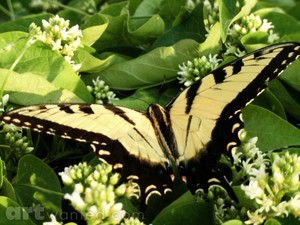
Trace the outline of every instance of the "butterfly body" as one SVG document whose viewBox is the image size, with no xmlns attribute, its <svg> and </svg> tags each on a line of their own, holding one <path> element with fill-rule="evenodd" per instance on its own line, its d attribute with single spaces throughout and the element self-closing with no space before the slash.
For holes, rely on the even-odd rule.
<svg viewBox="0 0 300 225">
<path fill-rule="evenodd" d="M 97 155 L 103 160 L 113 165 L 115 170 L 121 173 L 124 179 L 133 179 L 140 184 L 142 200 L 147 200 L 153 193 L 162 194 L 173 187 L 171 166 L 177 168 L 186 179 L 188 187 L 193 194 L 199 188 L 207 189 L 211 180 L 216 180 L 229 189 L 226 179 L 218 167 L 218 161 L 222 153 L 229 155 L 232 148 L 239 145 L 238 132 L 244 126 L 241 117 L 241 110 L 265 89 L 268 81 L 275 78 L 291 63 L 300 55 L 300 43 L 286 43 L 260 49 L 214 71 L 186 89 L 165 107 L 154 104 L 149 107 L 147 113 L 126 108 L 109 105 L 83 104 L 62 104 L 29 106 L 15 110 L 2 116 L 3 121 L 44 133 L 53 134 L 92 144 Z"/>
</svg>

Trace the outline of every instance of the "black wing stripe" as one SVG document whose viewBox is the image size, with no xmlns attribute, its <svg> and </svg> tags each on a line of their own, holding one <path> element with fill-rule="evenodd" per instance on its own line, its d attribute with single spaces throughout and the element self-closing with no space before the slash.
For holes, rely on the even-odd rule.
<svg viewBox="0 0 300 225">
<path fill-rule="evenodd" d="M 129 118 L 126 114 L 122 109 L 117 107 L 113 105 L 106 104 L 104 105 L 103 105 L 106 109 L 111 111 L 112 112 L 116 115 L 122 118 L 128 122 L 129 123 L 133 125 L 135 125 L 135 122 Z"/>
<path fill-rule="evenodd" d="M 197 92 L 201 84 L 201 80 L 199 80 L 199 81 L 195 83 L 190 87 L 186 93 L 186 97 L 187 101 L 185 111 L 186 114 L 190 114 L 189 113 L 193 104 L 193 102 L 196 96 L 197 96 Z"/>
<path fill-rule="evenodd" d="M 275 78 L 292 62 L 299 56 L 300 52 L 300 46 L 287 46 L 283 48 L 274 49 L 279 52 L 263 69 L 255 78 L 252 82 L 251 82 L 242 90 L 240 92 L 230 103 L 226 105 L 222 112 L 220 117 L 225 119 L 229 117 L 234 113 L 245 107 L 249 103 L 267 87 L 265 82 L 271 80 Z M 253 57 L 258 59 L 261 55 L 255 56 Z M 272 48 L 270 52 L 273 52 Z"/>
<path fill-rule="evenodd" d="M 53 134 L 60 135 L 65 138 L 69 138 L 75 139 L 82 142 L 93 143 L 99 144 L 102 143 L 109 143 L 113 140 L 106 136 L 100 133 L 90 132 L 86 131 L 86 130 L 73 127 L 65 125 L 62 125 L 53 121 L 42 119 L 36 117 L 32 118 L 21 114 L 11 114 L 8 116 L 4 116 L 3 119 L 6 123 L 12 123 L 18 126 L 27 128 L 29 127 L 34 130 L 40 132 L 44 132 L 49 134 Z"/>
</svg>

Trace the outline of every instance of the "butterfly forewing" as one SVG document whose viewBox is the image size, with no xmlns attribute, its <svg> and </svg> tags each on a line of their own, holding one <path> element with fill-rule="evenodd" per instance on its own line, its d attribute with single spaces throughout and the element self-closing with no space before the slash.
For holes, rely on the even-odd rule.
<svg viewBox="0 0 300 225">
<path fill-rule="evenodd" d="M 177 153 L 179 155 L 178 164 L 183 163 L 186 168 L 187 181 L 191 189 L 195 190 L 197 186 L 204 186 L 203 179 L 209 171 L 208 167 L 213 168 L 217 162 L 220 154 L 230 150 L 234 146 L 239 144 L 237 132 L 243 125 L 240 119 L 240 111 L 266 88 L 266 82 L 276 77 L 292 62 L 297 58 L 300 53 L 299 44 L 291 43 L 287 44 L 277 45 L 263 49 L 239 59 L 228 65 L 214 71 L 185 90 L 168 107 L 172 129 L 178 146 Z M 208 161 L 212 165 L 207 165 Z"/>
<path fill-rule="evenodd" d="M 108 105 L 70 104 L 61 104 L 59 105 L 40 105 L 25 107 L 14 111 L 4 116 L 3 119 L 6 123 L 12 123 L 18 126 L 35 130 L 35 131 L 59 135 L 63 137 L 93 144 L 94 149 L 101 159 L 109 163 L 114 165 L 124 178 L 131 177 L 138 178 L 143 196 L 146 188 L 150 186 L 152 187 L 147 195 L 156 192 L 163 193 L 171 184 L 170 174 L 166 170 L 166 165 L 170 162 L 164 155 L 159 145 L 150 121 L 145 113 L 125 108 Z M 137 169 L 142 167 L 143 170 Z M 155 180 L 151 179 L 155 176 Z M 148 196 L 144 195 L 144 199 Z"/>
</svg>

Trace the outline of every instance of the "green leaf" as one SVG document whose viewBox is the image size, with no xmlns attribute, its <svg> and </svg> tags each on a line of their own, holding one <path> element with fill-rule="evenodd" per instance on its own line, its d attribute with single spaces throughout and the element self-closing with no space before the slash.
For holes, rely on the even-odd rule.
<svg viewBox="0 0 300 225">
<path fill-rule="evenodd" d="M 184 20 L 187 13 L 187 9 L 186 4 L 187 6 L 187 1 L 185 0 L 179 0 L 175 1 L 171 0 L 164 0 L 163 3 L 163 7 L 160 13 L 160 14 L 164 20 L 167 25 L 166 27 L 174 27 L 178 25 L 182 24 L 183 20 Z M 198 11 L 199 14 L 201 14 L 201 11 Z"/>
<path fill-rule="evenodd" d="M 120 2 L 112 3 L 107 5 L 101 9 L 99 14 L 106 15 L 114 16 L 118 16 L 127 11 L 127 6 L 130 11 L 130 2 L 132 1 L 122 1 Z"/>
<path fill-rule="evenodd" d="M 222 225 L 244 225 L 244 223 L 242 221 L 238 220 L 228 220 L 230 221 L 226 221 L 225 223 L 222 223 Z"/>
<path fill-rule="evenodd" d="M 300 38 L 300 25 L 298 21 L 296 20 L 291 16 L 285 13 L 284 14 L 282 10 L 278 10 L 278 8 L 265 8 L 267 9 L 262 9 L 255 12 L 255 13 L 261 17 L 261 18 L 266 19 L 273 24 L 274 28 L 273 29 L 274 33 L 278 34 L 279 38 L 280 38 L 280 42 L 285 42 L 292 41 L 299 42 Z"/>
<path fill-rule="evenodd" d="M 27 32 L 29 31 L 29 27 L 31 23 L 36 23 L 36 25 L 41 26 L 43 18 L 45 20 L 47 20 L 54 15 L 46 13 L 45 13 L 41 14 L 37 14 L 25 16 L 19 19 L 0 24 L 0 33 L 2 33 L 12 31 L 20 31 Z"/>
<path fill-rule="evenodd" d="M 38 75 L 30 73 L 21 74 L 5 69 L 0 69 L 1 74 L 0 79 L 0 83 L 4 83 L 4 91 L 9 94 L 10 98 L 10 102 L 20 105 L 28 105 L 46 103 L 74 102 L 84 102 L 73 93 L 67 90 L 61 89 L 57 87 L 42 77 Z M 5 82 L 6 74 L 8 77 L 7 81 Z"/>
<path fill-rule="evenodd" d="M 124 39 L 126 35 L 125 30 L 126 32 L 127 28 L 123 26 L 126 26 L 128 14 L 124 14 L 112 17 L 113 16 L 106 15 L 102 15 L 96 14 L 91 17 L 90 20 L 104 20 L 108 22 L 108 25 L 105 31 L 101 36 L 92 46 L 100 52 L 108 49 L 117 48 L 121 46 L 129 46 L 128 40 Z"/>
<path fill-rule="evenodd" d="M 127 59 L 121 55 L 117 54 L 113 54 L 107 55 L 109 54 L 104 55 L 104 54 L 100 57 L 98 58 L 94 56 L 88 52 L 82 49 L 80 49 L 75 52 L 75 54 L 73 58 L 78 62 L 80 62 L 81 66 L 79 70 L 80 72 L 97 73 L 101 72 L 101 71 L 110 66 L 118 63 L 123 62 Z M 99 59 L 102 58 L 104 59 Z M 88 82 L 91 83 L 93 82 Z"/>
<path fill-rule="evenodd" d="M 112 102 L 116 105 L 126 107 L 133 109 L 144 111 L 146 111 L 150 104 L 156 103 L 161 105 L 164 106 L 168 103 L 178 94 L 179 90 L 179 88 L 175 85 L 172 87 L 170 87 L 166 90 L 162 92 L 157 88 L 156 87 L 145 89 L 139 89 L 129 96 L 120 100 L 112 100 Z"/>
<path fill-rule="evenodd" d="M 269 89 L 274 93 L 281 103 L 286 111 L 288 113 L 298 120 L 300 120 L 300 102 L 298 96 L 299 96 L 299 92 L 296 92 L 291 89 L 287 89 L 283 83 L 278 79 L 273 81 L 269 84 Z"/>
<path fill-rule="evenodd" d="M 173 27 L 169 30 L 167 30 L 164 34 L 157 38 L 153 44 L 150 48 L 151 50 L 158 47 L 164 46 L 168 46 L 173 45 L 177 42 L 183 39 L 192 39 L 198 42 L 202 42 L 206 40 L 205 34 L 207 33 L 204 27 L 203 16 L 203 4 L 199 4 L 192 12 L 190 15 L 186 16 L 185 20 L 181 21 L 181 23 L 177 26 Z M 173 0 L 170 1 L 174 2 Z"/>
<path fill-rule="evenodd" d="M 245 108 L 242 112 L 245 128 L 249 137 L 253 137 L 257 136 L 258 138 L 257 146 L 263 151 L 278 149 L 287 146 L 296 145 L 300 145 L 300 130 L 295 127 L 285 120 L 279 117 L 273 113 L 265 109 L 254 105 L 250 105 Z"/>
<path fill-rule="evenodd" d="M 113 65 L 100 73 L 93 74 L 93 80 L 99 75 L 111 88 L 127 90 L 145 87 L 149 87 L 167 82 L 175 79 L 177 75 L 178 65 L 197 56 L 199 47 L 198 43 L 192 40 L 183 40 L 170 47 L 164 47 L 158 48 L 137 58 L 128 61 Z"/>
<path fill-rule="evenodd" d="M 18 201 L 17 200 L 14 188 L 9 180 L 5 177 L 4 176 L 2 186 L 0 190 L 0 194 L 1 196 L 5 196 L 9 198 L 14 201 Z"/>
<path fill-rule="evenodd" d="M 278 220 L 271 218 L 272 219 L 267 219 L 265 223 L 263 224 L 266 225 L 281 225 L 281 224 Z"/>
<path fill-rule="evenodd" d="M 251 52 L 261 48 L 265 47 L 270 44 L 269 43 L 268 41 L 269 35 L 267 32 L 257 31 L 256 32 L 252 32 L 247 34 L 241 38 L 241 42 L 243 46 L 246 50 L 247 52 Z"/>
<path fill-rule="evenodd" d="M 16 225 L 14 224 L 23 225 L 35 225 L 35 223 L 33 223 L 25 209 L 22 207 L 17 203 L 9 198 L 8 198 L 4 196 L 0 196 L 0 212 L 1 224 L 10 225 Z M 27 208 L 28 212 L 34 214 L 34 212 L 30 212 L 30 208 Z"/>
<path fill-rule="evenodd" d="M 212 29 L 205 42 L 199 45 L 198 43 L 190 39 L 181 41 L 169 47 L 160 47 L 136 58 L 128 61 L 113 65 L 100 73 L 93 74 L 91 78 L 95 79 L 99 75 L 111 88 L 125 90 L 131 90 L 133 89 L 149 87 L 165 83 L 176 79 L 179 65 L 186 61 L 203 55 L 214 54 L 221 48 L 218 23 Z"/>
<path fill-rule="evenodd" d="M 297 20 L 299 21 L 300 19 L 300 13 L 299 15 L 300 7 L 300 2 L 298 2 L 298 4 L 297 2 L 295 6 L 288 11 L 288 14 L 292 16 Z"/>
<path fill-rule="evenodd" d="M 105 31 L 108 25 L 107 23 L 101 25 L 88 27 L 82 30 L 83 37 L 82 40 L 82 44 L 89 46 L 90 46 L 96 42 L 101 36 Z"/>
<path fill-rule="evenodd" d="M 287 85 L 291 88 L 297 91 L 298 92 L 300 92 L 300 78 L 299 74 L 300 66 L 300 59 L 298 59 L 290 65 L 289 64 L 288 68 L 283 71 L 280 77 L 280 80 L 284 82 L 283 83 Z"/>
<path fill-rule="evenodd" d="M 142 0 L 144 1 L 130 1 L 131 4 L 130 11 L 131 16 L 136 17 L 142 17 L 155 15 L 161 9 L 163 4 L 164 4 L 164 0 L 156 0 L 148 1 Z M 134 4 L 131 3 L 134 2 Z"/>
<path fill-rule="evenodd" d="M 260 106 L 267 109 L 271 111 L 282 118 L 286 120 L 287 119 L 286 116 L 285 111 L 283 106 L 276 96 L 267 88 L 263 93 L 254 99 L 253 104 Z"/>
<path fill-rule="evenodd" d="M 130 41 L 136 44 L 142 44 L 142 43 L 150 41 L 159 36 L 162 35 L 165 29 L 165 25 L 163 19 L 158 15 L 153 15 L 142 24 L 138 23 L 137 25 L 136 21 L 137 21 L 141 22 L 139 18 L 128 18 L 127 22 L 128 26 L 128 30 Z"/>
<path fill-rule="evenodd" d="M 214 215 L 213 205 L 205 202 L 196 201 L 196 198 L 189 192 L 187 192 L 179 198 L 164 209 L 155 218 L 152 223 L 154 225 L 159 225 L 163 224 L 166 225 L 189 224 L 197 224 L 200 220 L 202 225 L 209 225 L 214 224 Z"/>
<path fill-rule="evenodd" d="M 48 215 L 52 214 L 56 215 L 61 212 L 61 203 L 62 197 L 60 184 L 56 174 L 48 165 L 35 156 L 30 154 L 22 157 L 19 161 L 17 175 L 17 181 L 15 187 L 16 192 L 19 201 L 22 206 L 26 207 L 30 207 L 34 210 L 39 210 L 40 214 L 40 218 L 36 218 L 34 215 L 30 215 L 33 221 L 40 223 L 45 219 L 48 219 Z"/>
<path fill-rule="evenodd" d="M 43 43 L 37 42 L 32 45 L 25 51 L 23 56 L 13 68 L 11 68 L 14 63 L 16 63 L 25 47 L 26 49 L 27 38 L 23 39 L 28 35 L 22 32 L 8 32 L 0 34 L 0 49 L 14 42 L 12 49 L 1 56 L 0 67 L 9 69 L 10 68 L 19 73 L 28 73 L 38 75 L 49 81 L 58 88 L 65 89 L 73 93 L 85 102 L 92 102 L 93 100 L 90 93 L 80 78 L 74 71 L 70 64 L 58 53 L 53 51 Z"/>
</svg>

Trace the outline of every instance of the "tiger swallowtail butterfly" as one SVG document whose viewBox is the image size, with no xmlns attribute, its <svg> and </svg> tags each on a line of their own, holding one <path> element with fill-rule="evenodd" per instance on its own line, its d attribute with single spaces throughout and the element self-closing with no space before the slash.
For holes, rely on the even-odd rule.
<svg viewBox="0 0 300 225">
<path fill-rule="evenodd" d="M 229 153 L 232 147 L 239 145 L 238 132 L 243 126 L 240 116 L 241 110 L 266 88 L 266 82 L 275 78 L 291 63 L 300 55 L 300 43 L 287 43 L 275 45 L 258 50 L 217 69 L 188 87 L 168 104 L 165 108 L 156 104 L 150 105 L 146 113 L 128 108 L 102 104 L 51 104 L 30 106 L 11 111 L 3 115 L 1 119 L 6 123 L 11 123 L 24 128 L 28 128 L 35 131 L 58 135 L 75 140 L 92 144 L 99 158 L 113 165 L 115 170 L 121 173 L 122 178 L 135 179 L 140 186 L 142 200 L 147 201 L 149 196 L 154 193 L 162 194 L 173 186 L 171 165 L 176 168 L 180 167 L 181 175 L 185 177 L 189 189 L 193 193 L 200 188 L 206 189 L 209 185 L 209 181 L 215 177 L 223 183 L 222 172 L 217 167 L 217 163 L 222 153 Z"/>
</svg>

